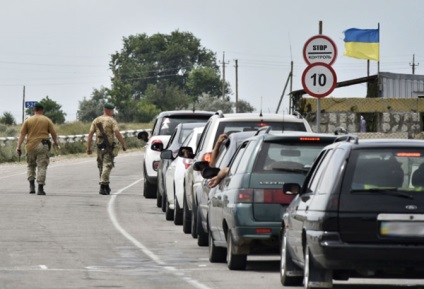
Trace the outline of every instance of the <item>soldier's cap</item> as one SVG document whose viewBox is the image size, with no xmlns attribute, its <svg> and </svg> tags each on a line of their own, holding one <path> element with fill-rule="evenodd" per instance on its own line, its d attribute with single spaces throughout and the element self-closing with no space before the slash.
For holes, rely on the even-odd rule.
<svg viewBox="0 0 424 289">
<path fill-rule="evenodd" d="M 115 105 L 111 103 L 107 102 L 109 103 L 105 103 L 104 106 L 104 108 L 109 109 L 114 109 L 115 107 Z"/>
<path fill-rule="evenodd" d="M 35 102 L 34 108 L 40 109 L 44 109 L 43 105 L 39 102 L 37 102 L 36 104 Z"/>
</svg>

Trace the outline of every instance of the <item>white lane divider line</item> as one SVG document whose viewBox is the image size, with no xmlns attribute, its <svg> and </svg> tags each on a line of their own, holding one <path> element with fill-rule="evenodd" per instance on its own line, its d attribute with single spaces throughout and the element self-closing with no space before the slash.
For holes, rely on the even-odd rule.
<svg viewBox="0 0 424 289">
<path fill-rule="evenodd" d="M 126 238 L 131 242 L 153 261 L 158 265 L 163 266 L 163 268 L 178 277 L 195 287 L 199 289 L 211 289 L 211 288 L 189 277 L 184 277 L 182 272 L 175 268 L 176 267 L 169 266 L 156 255 L 150 250 L 140 242 L 121 227 L 116 217 L 114 204 L 117 197 L 120 194 L 138 183 L 143 180 L 143 178 L 138 180 L 119 190 L 114 194 L 112 194 L 108 204 L 108 213 L 112 223 L 117 230 Z"/>
<path fill-rule="evenodd" d="M 47 270 L 49 268 L 45 265 L 39 265 L 39 268 L 43 270 Z"/>
</svg>

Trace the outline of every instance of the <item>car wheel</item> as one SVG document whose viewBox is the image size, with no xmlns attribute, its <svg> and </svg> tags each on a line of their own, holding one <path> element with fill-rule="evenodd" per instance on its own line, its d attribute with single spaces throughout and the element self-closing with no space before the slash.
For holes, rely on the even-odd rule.
<svg viewBox="0 0 424 289">
<path fill-rule="evenodd" d="M 183 201 L 183 232 L 187 234 L 190 234 L 191 232 L 191 213 L 189 209 L 188 208 L 186 197 L 185 193 L 184 192 Z"/>
<path fill-rule="evenodd" d="M 319 267 L 319 266 L 314 259 L 313 255 L 310 252 L 309 246 L 307 245 L 305 246 L 304 265 L 304 274 L 303 283 L 305 289 L 312 288 L 332 288 L 332 271 Z"/>
<path fill-rule="evenodd" d="M 247 263 L 247 255 L 245 254 L 234 254 L 234 248 L 233 239 L 230 230 L 228 230 L 227 235 L 227 253 L 226 257 L 227 265 L 230 270 L 245 270 Z"/>
<path fill-rule="evenodd" d="M 167 197 L 165 192 L 162 196 L 162 200 L 161 205 L 162 212 L 166 212 L 167 202 Z"/>
<path fill-rule="evenodd" d="M 208 246 L 208 235 L 205 231 L 202 224 L 202 219 L 200 210 L 198 207 L 197 212 L 197 242 L 198 246 Z"/>
<path fill-rule="evenodd" d="M 183 223 L 183 212 L 181 208 L 178 203 L 176 196 L 174 196 L 174 224 L 177 225 L 182 225 Z"/>
<path fill-rule="evenodd" d="M 170 208 L 169 203 L 170 202 L 166 201 L 166 209 L 165 214 L 166 220 L 171 221 L 174 219 L 174 210 Z"/>
<path fill-rule="evenodd" d="M 156 197 L 156 206 L 159 208 L 161 208 L 162 204 L 162 197 L 158 191 L 157 190 Z"/>
<path fill-rule="evenodd" d="M 193 238 L 197 238 L 197 206 L 196 208 L 195 204 L 193 199 L 192 211 L 191 226 L 191 234 Z"/>
<path fill-rule="evenodd" d="M 287 238 L 287 232 L 282 233 L 282 238 L 280 254 L 280 278 L 282 286 L 298 286 L 302 285 L 303 279 L 303 273 L 298 266 L 296 266 L 292 260 L 291 255 L 288 249 Z"/>
<path fill-rule="evenodd" d="M 226 248 L 220 247 L 215 246 L 214 243 L 213 237 L 211 232 L 209 228 L 208 238 L 209 246 L 209 261 L 212 263 L 221 263 L 226 261 Z"/>
<path fill-rule="evenodd" d="M 151 184 L 147 179 L 147 174 L 145 168 L 144 171 L 144 177 L 143 196 L 146 198 L 150 198 L 148 199 L 154 198 L 156 197 L 156 193 L 157 187 L 155 184 Z"/>
</svg>

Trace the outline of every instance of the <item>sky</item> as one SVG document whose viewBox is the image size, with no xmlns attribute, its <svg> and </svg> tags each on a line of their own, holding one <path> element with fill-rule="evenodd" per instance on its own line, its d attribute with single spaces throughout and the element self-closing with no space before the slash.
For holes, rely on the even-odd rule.
<svg viewBox="0 0 424 289">
<path fill-rule="evenodd" d="M 293 90 L 302 89 L 301 76 L 307 65 L 303 57 L 303 48 L 307 40 L 319 33 L 319 23 L 322 22 L 322 34 L 332 39 L 337 47 L 337 57 L 333 66 L 338 82 L 367 76 L 367 61 L 344 56 L 344 30 L 349 28 L 376 29 L 380 24 L 380 71 L 411 74 L 413 58 L 415 54 L 415 74 L 424 75 L 424 39 L 422 29 L 424 25 L 424 0 L 357 0 L 353 1 L 337 0 L 208 0 L 0 0 L 0 118 L 6 112 L 12 113 L 17 123 L 21 123 L 23 116 L 23 101 L 39 101 L 47 96 L 62 106 L 68 122 L 76 121 L 80 101 L 90 98 L 94 89 L 111 86 L 109 64 L 112 54 L 121 51 L 124 37 L 145 33 L 150 36 L 157 33 L 168 34 L 174 31 L 189 32 L 201 41 L 202 46 L 214 52 L 221 68 L 224 58 L 225 66 L 225 80 L 229 82 L 233 92 L 229 97 L 235 102 L 236 82 L 235 59 L 238 63 L 238 98 L 247 101 L 258 111 L 274 113 L 282 96 L 284 97 L 278 113 L 287 113 L 289 87 L 283 92 L 293 62 Z M 330 97 L 364 97 L 366 93 L 365 83 L 353 86 L 335 89 Z M 378 70 L 376 61 L 370 61 L 370 74 L 376 74 Z"/>
</svg>

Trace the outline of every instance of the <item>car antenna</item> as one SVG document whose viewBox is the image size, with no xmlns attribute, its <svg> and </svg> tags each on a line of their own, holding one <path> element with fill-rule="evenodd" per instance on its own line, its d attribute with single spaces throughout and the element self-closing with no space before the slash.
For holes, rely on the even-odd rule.
<svg viewBox="0 0 424 289">
<path fill-rule="evenodd" d="M 258 116 L 262 117 L 263 116 L 262 111 L 262 97 L 261 95 L 260 109 L 260 115 Z"/>
</svg>

